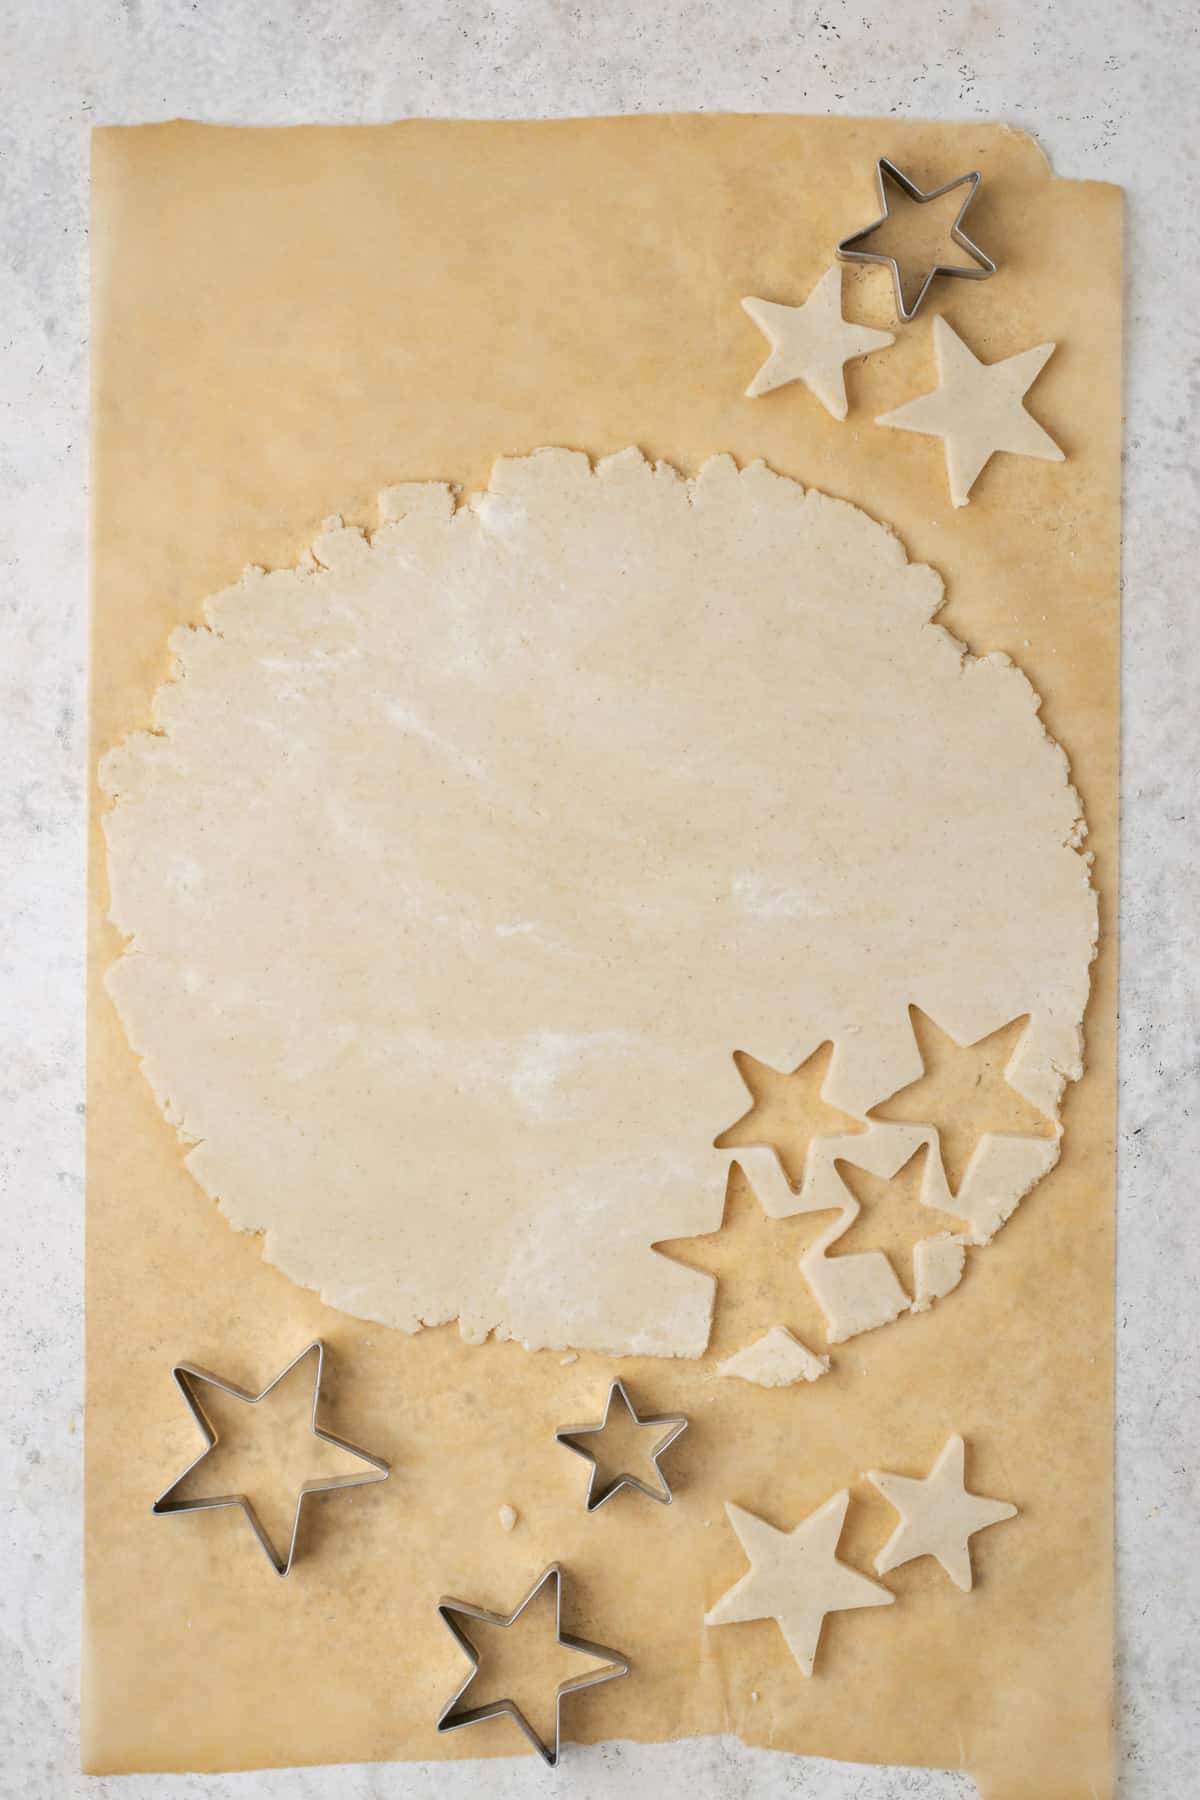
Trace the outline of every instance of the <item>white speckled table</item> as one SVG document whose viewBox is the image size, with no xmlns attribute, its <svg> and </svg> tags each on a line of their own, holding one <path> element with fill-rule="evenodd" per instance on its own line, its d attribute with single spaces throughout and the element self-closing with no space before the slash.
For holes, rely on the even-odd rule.
<svg viewBox="0 0 1200 1800">
<path fill-rule="evenodd" d="M 1119 181 L 1128 193 L 1127 394 L 1121 1176 L 1118 1315 L 1119 1792 L 1123 1800 L 1187 1800 L 1200 1762 L 1200 1526 L 1196 1466 L 1200 1432 L 1193 1298 L 1200 1284 L 1197 831 L 1200 716 L 1193 588 L 1200 555 L 1196 416 L 1200 395 L 1200 252 L 1187 220 L 1198 156 L 1187 100 L 1200 80 L 1200 18 L 1190 0 L 920 0 L 867 17 L 860 1 L 611 0 L 573 7 L 562 0 L 339 0 L 2 0 L 0 420 L 0 896 L 0 1195 L 0 1797 L 59 1800 L 84 1793 L 121 1800 L 351 1800 L 557 1793 L 587 1796 L 689 1791 L 699 1800 L 875 1800 L 972 1794 L 964 1775 L 860 1768 L 748 1751 L 728 1740 L 575 1749 L 554 1777 L 526 1762 L 317 1770 L 220 1777 L 85 1779 L 76 1773 L 82 1320 L 82 994 L 86 595 L 87 135 L 90 124 L 190 116 L 225 122 L 378 121 L 411 115 L 516 116 L 681 109 L 1001 117 L 1035 132 L 1062 173 Z"/>
</svg>

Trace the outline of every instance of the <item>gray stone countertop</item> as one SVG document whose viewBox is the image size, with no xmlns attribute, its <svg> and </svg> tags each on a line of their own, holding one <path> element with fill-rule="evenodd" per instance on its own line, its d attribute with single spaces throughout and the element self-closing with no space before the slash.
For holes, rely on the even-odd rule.
<svg viewBox="0 0 1200 1800">
<path fill-rule="evenodd" d="M 348 1800 L 611 1795 L 691 1794 L 697 1800 L 941 1800 L 975 1791 L 965 1775 L 834 1764 L 746 1749 L 729 1739 L 574 1749 L 554 1776 L 530 1761 L 324 1769 L 213 1777 L 83 1778 L 76 1772 L 80 1521 L 87 426 L 87 167 L 89 126 L 188 116 L 229 123 L 374 122 L 412 115 L 527 116 L 674 110 L 776 111 L 1000 119 L 1031 129 L 1062 174 L 1120 182 L 1128 199 L 1121 1121 L 1118 1329 L 1118 1658 L 1121 1800 L 1186 1800 L 1200 1790 L 1200 1417 L 1195 1297 L 1200 1285 L 1200 933 L 1197 902 L 1200 739 L 1198 408 L 1200 404 L 1200 257 L 1196 227 L 1200 14 L 1190 0 L 911 0 L 907 7 L 869 8 L 865 0 L 494 0 L 40 0 L 0 0 L 0 330 L 0 895 L 0 1284 L 0 1796 L 30 1800 Z"/>
</svg>

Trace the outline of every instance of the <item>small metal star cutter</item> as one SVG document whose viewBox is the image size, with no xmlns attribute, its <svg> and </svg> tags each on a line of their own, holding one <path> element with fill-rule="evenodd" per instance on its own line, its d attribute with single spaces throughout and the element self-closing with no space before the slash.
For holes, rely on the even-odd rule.
<svg viewBox="0 0 1200 1800">
<path fill-rule="evenodd" d="M 190 1512 L 229 1506 L 241 1507 L 277 1575 L 287 1576 L 295 1558 L 303 1502 L 309 1495 L 370 1484 L 387 1479 L 390 1465 L 317 1425 L 325 1352 L 322 1340 L 313 1340 L 257 1395 L 187 1362 L 174 1365 L 171 1372 L 205 1440 L 205 1448 L 154 1502 L 151 1511 L 156 1515 Z M 202 1409 L 193 1384 L 206 1383 L 243 1402 L 257 1406 L 304 1360 L 315 1352 L 317 1359 L 310 1427 L 315 1437 L 362 1460 L 370 1466 L 370 1473 L 320 1478 L 305 1482 L 299 1490 L 286 1557 L 282 1557 L 266 1531 L 249 1497 L 244 1494 L 178 1499 L 172 1498 L 184 1481 L 203 1462 L 218 1441 L 216 1432 Z"/>
<path fill-rule="evenodd" d="M 555 1431 L 556 1440 L 589 1462 L 591 1466 L 585 1502 L 586 1512 L 594 1511 L 624 1487 L 633 1488 L 657 1502 L 669 1505 L 673 1498 L 672 1490 L 660 1466 L 660 1458 L 689 1425 L 685 1415 L 639 1416 L 622 1381 L 613 1379 L 600 1423 L 568 1426 Z M 635 1425 L 662 1427 L 665 1433 L 650 1456 L 662 1486 L 658 1491 L 636 1476 L 622 1472 L 599 1492 L 595 1492 L 599 1469 L 596 1455 L 575 1439 L 603 1432 L 608 1425 L 613 1399 L 617 1394 Z"/>
<path fill-rule="evenodd" d="M 562 1567 L 555 1562 L 545 1569 L 511 1615 L 495 1614 L 468 1603 L 444 1596 L 437 1604 L 438 1613 L 471 1662 L 470 1672 L 443 1708 L 437 1720 L 437 1731 L 445 1732 L 504 1715 L 511 1716 L 548 1766 L 556 1767 L 560 1756 L 562 1700 L 571 1694 L 627 1675 L 630 1667 L 627 1659 L 609 1648 L 565 1633 L 562 1628 Z M 605 1667 L 560 1683 L 555 1694 L 555 1722 L 553 1743 L 543 1741 L 514 1700 L 507 1697 L 456 1713 L 454 1709 L 472 1684 L 480 1668 L 480 1655 L 458 1619 L 474 1619 L 503 1629 L 513 1625 L 549 1581 L 554 1582 L 556 1639 L 559 1645 L 605 1661 Z"/>
<path fill-rule="evenodd" d="M 898 312 L 902 321 L 909 322 L 915 317 L 934 279 L 940 275 L 976 280 L 986 279 L 996 272 L 996 264 L 970 239 L 962 228 L 963 220 L 979 186 L 981 175 L 977 170 L 961 176 L 931 191 L 924 192 L 889 159 L 881 157 L 877 163 L 877 176 L 882 214 L 875 222 L 843 240 L 837 247 L 837 256 L 844 261 L 880 264 L 891 268 Z M 951 231 L 951 238 L 972 260 L 976 266 L 936 264 L 928 271 L 911 307 L 906 306 L 900 267 L 896 257 L 860 248 L 889 218 L 887 185 L 889 180 L 912 201 L 921 204 L 935 200 L 964 184 L 967 190 Z"/>
</svg>

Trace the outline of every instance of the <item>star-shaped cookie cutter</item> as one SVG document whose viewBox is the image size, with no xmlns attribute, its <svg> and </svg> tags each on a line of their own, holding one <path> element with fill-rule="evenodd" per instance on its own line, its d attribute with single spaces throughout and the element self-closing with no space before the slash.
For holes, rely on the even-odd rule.
<svg viewBox="0 0 1200 1800">
<path fill-rule="evenodd" d="M 671 1487 L 660 1466 L 660 1458 L 690 1423 L 685 1415 L 639 1416 L 623 1383 L 615 1378 L 610 1386 L 602 1418 L 599 1423 L 565 1426 L 555 1432 L 556 1440 L 589 1462 L 591 1466 L 585 1502 L 585 1511 L 593 1512 L 624 1487 L 635 1489 L 658 1503 L 669 1505 L 673 1499 Z M 595 1491 L 599 1468 L 596 1456 L 574 1439 L 603 1432 L 607 1426 L 615 1394 L 619 1396 L 634 1424 L 640 1427 L 663 1427 L 666 1433 L 650 1455 L 661 1484 L 661 1491 L 657 1491 L 638 1477 L 622 1471 L 597 1497 Z"/>
<path fill-rule="evenodd" d="M 241 1507 L 277 1575 L 287 1576 L 295 1558 L 303 1502 L 309 1495 L 370 1484 L 388 1479 L 389 1464 L 317 1425 L 326 1348 L 321 1340 L 313 1340 L 256 1395 L 207 1370 L 189 1363 L 174 1364 L 171 1372 L 205 1441 L 204 1448 L 178 1477 L 154 1500 L 151 1511 L 156 1515 L 190 1512 L 229 1506 Z M 219 1437 L 201 1407 L 192 1383 L 205 1383 L 247 1404 L 258 1405 L 308 1356 L 317 1353 L 311 1420 L 313 1436 L 370 1464 L 370 1473 L 318 1478 L 305 1482 L 299 1490 L 286 1557 L 281 1557 L 247 1494 L 236 1494 L 175 1500 L 171 1497 L 215 1447 Z"/>
<path fill-rule="evenodd" d="M 888 158 L 879 158 L 876 169 L 882 214 L 876 221 L 846 238 L 836 248 L 840 260 L 884 265 L 891 268 L 898 312 L 902 321 L 909 322 L 915 317 L 934 279 L 941 275 L 977 280 L 985 279 L 996 272 L 996 265 L 962 229 L 962 222 L 980 184 L 980 171 L 970 172 L 927 192 L 923 191 Z M 929 270 L 911 307 L 906 307 L 900 267 L 896 257 L 855 247 L 867 240 L 886 223 L 890 215 L 886 183 L 890 180 L 913 202 L 924 204 L 937 199 L 959 186 L 966 185 L 967 191 L 951 230 L 951 239 L 978 265 L 973 268 L 956 265 L 936 264 Z"/>
<path fill-rule="evenodd" d="M 550 1768 L 558 1766 L 561 1740 L 561 1704 L 568 1695 L 629 1674 L 629 1660 L 611 1649 L 562 1631 L 562 1567 L 554 1562 L 543 1571 L 512 1614 L 504 1616 L 449 1597 L 440 1598 L 437 1609 L 446 1626 L 471 1661 L 471 1671 L 444 1706 L 436 1723 L 439 1732 L 457 1729 L 500 1716 L 511 1716 Z M 514 1700 L 505 1697 L 455 1714 L 454 1710 L 475 1679 L 480 1669 L 480 1654 L 456 1618 L 461 1617 L 504 1628 L 512 1626 L 550 1580 L 555 1586 L 555 1628 L 558 1645 L 605 1661 L 606 1667 L 560 1683 L 555 1694 L 555 1727 L 552 1745 L 544 1742 Z"/>
</svg>

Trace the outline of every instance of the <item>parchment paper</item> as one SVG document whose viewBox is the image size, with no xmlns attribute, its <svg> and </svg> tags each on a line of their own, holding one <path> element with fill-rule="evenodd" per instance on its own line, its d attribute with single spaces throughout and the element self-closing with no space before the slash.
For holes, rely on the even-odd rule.
<svg viewBox="0 0 1200 1800">
<path fill-rule="evenodd" d="M 944 623 L 975 650 L 1007 649 L 1030 675 L 1083 798 L 1102 901 L 1102 945 L 1087 1023 L 1087 1074 L 1065 1101 L 1065 1156 L 942 1306 L 855 1341 L 821 1382 L 772 1392 L 715 1377 L 715 1360 L 619 1364 L 642 1403 L 694 1420 L 671 1454 L 677 1504 L 581 1510 L 577 1463 L 553 1443 L 555 1425 L 594 1415 L 614 1364 L 460 1341 L 453 1326 L 408 1337 L 339 1316 L 263 1264 L 256 1240 L 235 1234 L 185 1173 L 175 1133 L 157 1111 L 100 982 L 114 954 L 99 831 L 93 819 L 89 1056 L 88 1337 L 83 1762 L 93 1772 L 516 1753 L 524 1742 L 507 1722 L 439 1738 L 433 1723 L 463 1666 L 433 1607 L 444 1591 L 508 1610 L 552 1557 L 568 1567 L 566 1627 L 628 1653 L 636 1673 L 566 1705 L 567 1735 L 656 1739 L 735 1729 L 751 1743 L 848 1758 L 967 1767 L 998 1800 L 1067 1800 L 1109 1792 L 1112 1270 L 1118 617 L 1120 195 L 1110 187 L 1053 181 L 1035 145 L 1003 128 L 769 118 L 670 117 L 533 124 L 413 123 L 384 128 L 242 131 L 175 125 L 95 134 L 93 755 L 140 725 L 166 668 L 166 635 L 247 563 L 291 564 L 332 510 L 371 526 L 378 490 L 406 479 L 484 485 L 494 457 L 556 442 L 600 455 L 631 442 L 688 470 L 717 450 L 770 465 L 874 511 L 948 581 Z M 926 185 L 978 166 L 985 178 L 970 224 L 1002 269 L 988 284 L 946 284 L 939 308 L 987 361 L 1052 338 L 1060 344 L 1030 402 L 1069 456 L 1062 468 L 999 457 L 961 513 L 950 508 L 940 443 L 876 429 L 872 417 L 934 383 L 928 324 L 904 328 L 893 350 L 849 371 L 851 419 L 838 425 L 797 388 L 745 401 L 763 344 L 738 304 L 746 292 L 797 302 L 824 269 L 837 238 L 874 216 L 873 166 L 882 153 Z M 721 1507 L 730 1498 L 786 1527 L 848 1482 L 855 1500 L 841 1554 L 867 1570 L 894 1517 L 861 1474 L 869 1466 L 923 1475 L 950 1430 L 968 1439 L 972 1486 L 1016 1500 L 1021 1518 L 975 1541 L 976 1592 L 962 1596 L 926 1558 L 888 1577 L 901 1602 L 884 1614 L 831 1617 L 812 1681 L 803 1680 L 772 1623 L 707 1631 L 701 1615 L 745 1567 Z M 153 1519 L 149 1501 L 199 1448 L 168 1371 L 182 1357 L 257 1388 L 315 1334 L 329 1344 L 326 1425 L 394 1462 L 389 1483 L 309 1505 L 305 1557 L 279 1582 L 235 1513 Z M 847 313 L 881 329 L 893 321 L 886 273 L 847 275 Z M 521 1514 L 511 1535 L 497 1521 L 503 1501 Z"/>
</svg>

